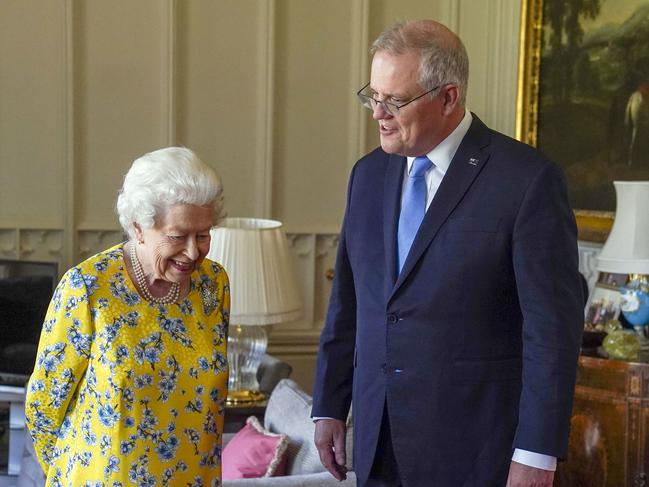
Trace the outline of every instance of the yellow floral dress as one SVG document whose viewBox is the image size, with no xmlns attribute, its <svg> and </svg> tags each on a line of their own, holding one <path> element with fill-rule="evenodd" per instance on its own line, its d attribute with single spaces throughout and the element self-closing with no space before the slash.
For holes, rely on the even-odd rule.
<svg viewBox="0 0 649 487">
<path fill-rule="evenodd" d="M 229 286 L 226 273 L 220 265 L 206 259 L 192 275 L 190 293 L 181 303 L 167 305 L 151 304 L 139 296 L 125 269 L 122 243 L 87 260 L 66 272 L 55 291 L 44 323 L 34 372 L 28 384 L 26 418 L 38 458 L 46 474 L 48 486 L 78 487 L 175 486 L 205 487 L 221 485 L 221 439 L 228 374 L 226 354 L 229 301 Z"/>
</svg>

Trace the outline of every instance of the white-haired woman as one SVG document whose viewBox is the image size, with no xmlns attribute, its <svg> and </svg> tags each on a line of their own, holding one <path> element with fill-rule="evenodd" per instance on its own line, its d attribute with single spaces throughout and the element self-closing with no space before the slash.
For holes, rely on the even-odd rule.
<svg viewBox="0 0 649 487">
<path fill-rule="evenodd" d="M 210 228 L 217 222 L 222 210 L 222 186 L 215 172 L 186 148 L 166 148 L 145 155 L 133 162 L 117 200 L 117 213 L 129 240 L 96 255 L 67 271 L 54 293 L 43 328 L 34 372 L 29 382 L 26 409 L 27 424 L 49 486 L 93 487 L 146 486 L 217 486 L 221 484 L 221 438 L 227 383 L 226 342 L 230 291 L 226 274 L 220 265 L 205 259 L 210 243 Z"/>
</svg>

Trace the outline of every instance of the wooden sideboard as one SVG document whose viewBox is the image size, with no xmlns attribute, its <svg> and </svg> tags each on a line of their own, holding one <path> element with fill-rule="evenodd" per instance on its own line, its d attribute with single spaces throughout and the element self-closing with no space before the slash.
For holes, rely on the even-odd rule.
<svg viewBox="0 0 649 487">
<path fill-rule="evenodd" d="M 649 363 L 634 363 L 588 356 L 580 356 L 571 427 L 568 458 L 559 464 L 556 475 L 555 486 L 566 487 L 634 487 L 649 486 L 649 380 Z"/>
</svg>

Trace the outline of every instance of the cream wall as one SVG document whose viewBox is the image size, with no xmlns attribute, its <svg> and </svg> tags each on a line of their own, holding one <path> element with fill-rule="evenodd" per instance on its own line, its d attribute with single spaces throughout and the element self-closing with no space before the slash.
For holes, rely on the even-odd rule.
<svg viewBox="0 0 649 487">
<path fill-rule="evenodd" d="M 397 19 L 431 17 L 446 23 L 464 39 L 472 62 L 468 106 L 492 127 L 513 135 L 520 0 L 149 0 L 1 0 L 0 11 L 0 257 L 58 261 L 63 269 L 123 238 L 113 211 L 116 192 L 131 161 L 140 154 L 170 144 L 182 144 L 194 149 L 220 172 L 226 189 L 226 209 L 231 216 L 273 217 L 285 222 L 305 297 L 305 319 L 276 327 L 271 338 L 271 351 L 293 363 L 297 380 L 310 390 L 318 332 L 325 314 L 330 283 L 324 274 L 333 266 L 337 231 L 344 206 L 346 179 L 355 159 L 377 144 L 375 125 L 355 100 L 355 91 L 367 81 L 369 70 L 368 46 L 382 28 Z"/>
</svg>

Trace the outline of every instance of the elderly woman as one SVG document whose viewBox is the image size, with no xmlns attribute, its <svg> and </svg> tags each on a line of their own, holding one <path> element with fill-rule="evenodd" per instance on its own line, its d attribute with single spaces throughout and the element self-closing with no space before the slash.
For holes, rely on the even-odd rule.
<svg viewBox="0 0 649 487">
<path fill-rule="evenodd" d="M 216 173 L 186 148 L 165 148 L 137 158 L 126 175 L 117 202 L 118 217 L 130 240 L 100 253 L 66 272 L 53 296 L 43 328 L 34 372 L 29 382 L 26 406 L 27 424 L 49 486 L 221 486 L 221 438 L 227 383 L 226 343 L 229 303 L 228 279 L 221 265 L 205 259 L 210 245 L 210 230 L 222 212 L 222 188 Z"/>
</svg>

